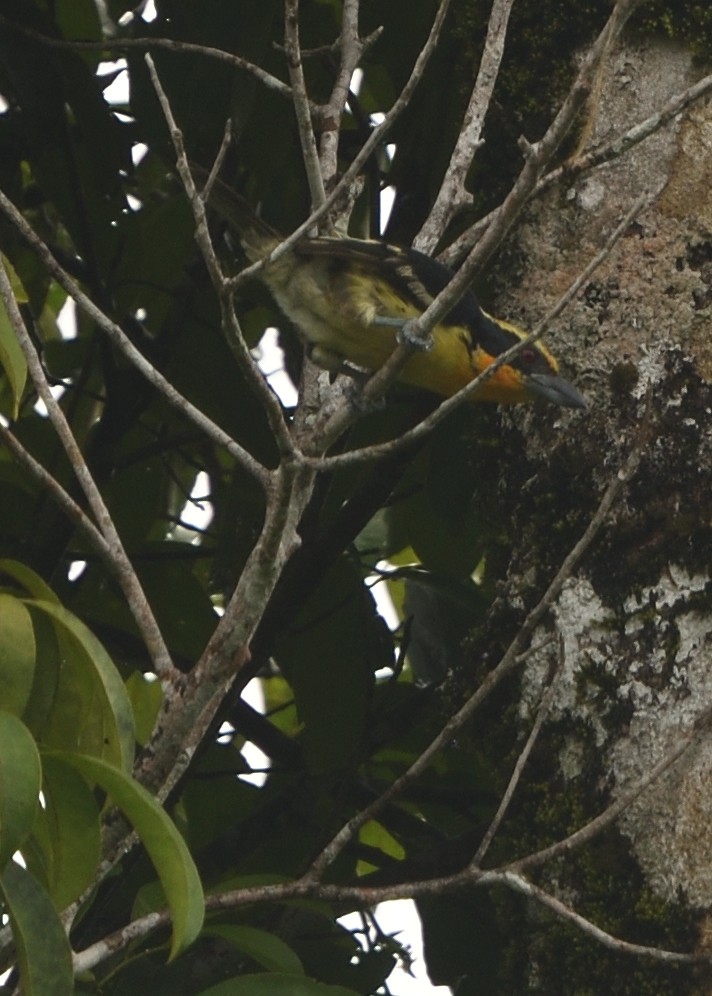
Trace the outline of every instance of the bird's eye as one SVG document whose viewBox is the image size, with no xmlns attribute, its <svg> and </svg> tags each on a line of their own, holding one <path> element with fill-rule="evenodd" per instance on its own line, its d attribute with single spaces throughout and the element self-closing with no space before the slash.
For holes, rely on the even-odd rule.
<svg viewBox="0 0 712 996">
<path fill-rule="evenodd" d="M 519 355 L 522 365 L 527 366 L 533 366 L 535 363 L 537 358 L 537 354 L 535 349 L 531 347 L 524 348 Z"/>
</svg>

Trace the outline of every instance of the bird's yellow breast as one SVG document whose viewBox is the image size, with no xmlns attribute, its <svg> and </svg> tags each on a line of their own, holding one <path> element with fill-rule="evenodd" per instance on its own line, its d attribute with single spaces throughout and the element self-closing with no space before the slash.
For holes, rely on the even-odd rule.
<svg viewBox="0 0 712 996">
<path fill-rule="evenodd" d="M 335 269 L 329 258 L 312 258 L 308 267 L 299 265 L 290 254 L 268 266 L 263 276 L 278 303 L 309 343 L 318 348 L 314 358 L 329 357 L 323 364 L 332 367 L 340 360 L 368 370 L 376 370 L 384 364 L 397 345 L 398 327 L 378 323 L 376 319 L 391 318 L 405 320 L 417 318 L 423 310 L 396 293 L 388 282 L 354 265 L 345 270 Z M 401 381 L 448 397 L 467 384 L 493 360 L 472 343 L 468 331 L 462 327 L 440 324 L 432 331 L 432 348 L 410 358 L 399 377 Z M 505 366 L 497 371 L 473 396 L 473 400 L 516 402 L 526 400 L 528 395 L 516 370 Z"/>
</svg>

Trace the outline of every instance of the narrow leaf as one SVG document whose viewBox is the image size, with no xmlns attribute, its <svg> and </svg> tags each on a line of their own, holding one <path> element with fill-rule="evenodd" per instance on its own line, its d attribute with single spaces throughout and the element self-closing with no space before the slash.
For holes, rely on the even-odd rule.
<svg viewBox="0 0 712 996">
<path fill-rule="evenodd" d="M 128 695 L 120 675 L 102 644 L 80 620 L 61 605 L 43 600 L 30 600 L 26 603 L 51 618 L 64 653 L 55 706 L 47 728 L 43 734 L 43 742 L 53 747 L 94 754 L 127 772 L 131 770 L 135 744 L 133 713 Z"/>
<path fill-rule="evenodd" d="M 31 831 L 39 804 L 39 796 L 41 785 L 41 768 L 39 756 L 34 739 L 23 723 L 12 713 L 0 710 L 0 869 L 6 864 Z"/>
<path fill-rule="evenodd" d="M 22 715 L 29 700 L 32 689 L 35 670 L 36 654 L 36 646 L 32 619 L 28 610 L 21 600 L 13 595 L 0 592 L 0 689 L 2 693 L 2 708 L 18 716 Z"/>
<path fill-rule="evenodd" d="M 12 403 L 11 418 L 16 420 L 27 377 L 27 364 L 19 343 L 4 302 L 0 300 L 0 365 L 6 374 L 12 395 Z M 3 256 L 0 263 L 4 266 L 12 284 L 18 299 L 27 299 L 24 290 L 20 291 L 21 286 L 17 277 L 7 260 Z"/>
<path fill-rule="evenodd" d="M 51 757 L 57 757 L 74 767 L 92 782 L 101 786 L 130 821 L 141 840 L 159 876 L 173 920 L 172 958 L 193 941 L 202 928 L 204 909 L 204 899 L 201 881 L 187 846 L 174 824 L 156 800 L 137 782 L 120 770 L 96 758 L 84 755 L 53 751 L 47 753 Z"/>
<path fill-rule="evenodd" d="M 4 897 L 14 939 L 17 947 L 18 961 L 23 996 L 71 996 L 74 992 L 71 949 L 57 913 L 46 892 L 27 870 L 11 861 L 0 876 L 0 890 Z"/>
<path fill-rule="evenodd" d="M 13 579 L 32 597 L 59 604 L 59 600 L 53 591 L 36 572 L 26 565 L 18 561 L 8 558 L 0 558 L 0 574 L 4 574 Z"/>
<path fill-rule="evenodd" d="M 48 886 L 53 902 L 58 909 L 63 909 L 80 896 L 93 880 L 100 858 L 101 847 L 99 810 L 94 795 L 85 778 L 69 765 L 55 757 L 45 756 L 43 760 L 43 784 L 45 803 L 43 814 L 46 831 L 46 862 Z"/>
<path fill-rule="evenodd" d="M 243 925 L 216 924 L 205 929 L 202 935 L 217 936 L 226 940 L 267 970 L 272 972 L 303 975 L 303 967 L 299 958 L 292 948 L 278 937 L 264 930 Z"/>
</svg>

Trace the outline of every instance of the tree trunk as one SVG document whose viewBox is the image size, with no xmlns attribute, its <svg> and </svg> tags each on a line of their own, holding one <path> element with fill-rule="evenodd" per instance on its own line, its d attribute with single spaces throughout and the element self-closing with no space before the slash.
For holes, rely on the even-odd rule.
<svg viewBox="0 0 712 996">
<path fill-rule="evenodd" d="M 626 808 L 583 859 L 580 849 L 547 870 L 575 909 L 627 940 L 637 940 L 625 925 L 635 919 L 665 925 L 668 947 L 708 948 L 706 922 L 712 903 L 712 735 L 708 715 L 712 701 L 712 430 L 710 303 L 712 299 L 712 103 L 707 99 L 611 164 L 554 189 L 535 203 L 515 237 L 523 272 L 507 312 L 528 328 L 544 315 L 594 255 L 636 198 L 646 190 L 652 198 L 549 335 L 565 370 L 590 399 L 587 413 L 522 410 L 511 415 L 527 441 L 526 456 L 501 482 L 501 499 L 514 509 L 512 560 L 502 610 L 530 603 L 530 593 L 541 590 L 590 519 L 601 496 L 633 449 L 641 451 L 637 473 L 618 497 L 602 531 L 566 583 L 550 617 L 532 643 L 554 632 L 558 642 L 529 657 L 521 681 L 520 717 L 527 727 L 557 653 L 556 690 L 544 733 L 548 753 L 537 775 L 555 813 L 546 829 L 560 839 L 627 794 L 663 759 L 689 742 L 689 749 Z M 607 141 L 658 110 L 670 96 L 688 87 L 696 73 L 689 51 L 653 40 L 621 47 L 612 55 L 589 110 L 590 144 Z M 597 917 L 595 896 L 605 880 L 615 900 Z M 548 956 L 544 947 L 532 952 L 533 963 L 544 975 Z M 670 931 L 686 922 L 693 933 Z"/>
</svg>

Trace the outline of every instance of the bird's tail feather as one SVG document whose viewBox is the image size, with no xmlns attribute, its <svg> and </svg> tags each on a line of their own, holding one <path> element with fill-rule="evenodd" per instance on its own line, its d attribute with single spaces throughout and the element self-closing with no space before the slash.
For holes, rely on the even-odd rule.
<svg viewBox="0 0 712 996">
<path fill-rule="evenodd" d="M 233 190 L 218 178 L 213 178 L 207 203 L 228 225 L 237 235 L 250 262 L 254 262 L 264 257 L 280 243 L 281 237 L 271 226 L 259 218 L 247 200 Z M 202 167 L 191 162 L 191 170 L 195 178 L 204 184 L 210 174 Z"/>
</svg>

